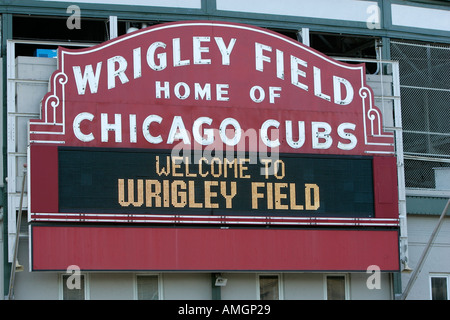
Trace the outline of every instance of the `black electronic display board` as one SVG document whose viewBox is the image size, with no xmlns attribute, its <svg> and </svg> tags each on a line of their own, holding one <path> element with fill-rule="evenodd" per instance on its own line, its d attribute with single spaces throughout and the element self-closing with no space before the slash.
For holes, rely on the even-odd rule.
<svg viewBox="0 0 450 320">
<path fill-rule="evenodd" d="M 273 216 L 308 217 L 374 217 L 373 173 L 372 157 L 286 154 L 272 154 L 266 157 L 250 153 L 240 154 L 235 152 L 231 155 L 207 155 L 200 153 L 174 154 L 169 150 L 122 149 L 59 147 L 58 152 L 59 174 L 59 208 L 61 212 L 152 214 Z"/>
</svg>

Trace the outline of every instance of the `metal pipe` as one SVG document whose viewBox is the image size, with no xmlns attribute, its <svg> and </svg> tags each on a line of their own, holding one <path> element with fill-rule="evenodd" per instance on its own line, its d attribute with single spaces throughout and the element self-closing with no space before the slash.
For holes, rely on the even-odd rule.
<svg viewBox="0 0 450 320">
<path fill-rule="evenodd" d="M 8 300 L 12 300 L 13 299 L 14 291 L 14 287 L 16 268 L 16 264 L 18 252 L 19 239 L 21 220 L 22 212 L 23 200 L 24 192 L 26 177 L 27 175 L 25 170 L 24 173 L 22 183 L 22 187 L 20 200 L 19 211 L 17 219 L 16 228 L 16 238 L 15 243 L 14 254 L 11 269 L 10 281 L 9 285 Z"/>
<path fill-rule="evenodd" d="M 426 258 L 429 252 L 429 250 L 441 226 L 447 211 L 448 211 L 449 206 L 450 202 L 450 198 L 440 216 L 438 223 L 433 231 L 427 244 L 422 254 L 416 267 L 415 268 L 401 297 L 401 300 L 405 300 L 409 293 L 413 285 L 416 280 Z"/>
</svg>

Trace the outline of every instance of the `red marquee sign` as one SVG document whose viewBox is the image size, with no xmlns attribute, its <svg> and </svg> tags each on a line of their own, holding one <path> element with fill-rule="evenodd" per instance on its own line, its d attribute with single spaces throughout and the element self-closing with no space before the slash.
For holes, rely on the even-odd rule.
<svg viewBox="0 0 450 320">
<path fill-rule="evenodd" d="M 244 138 L 254 133 L 258 139 L 245 148 L 267 148 L 289 153 L 316 153 L 362 155 L 383 153 L 393 154 L 393 134 L 383 132 L 381 114 L 373 102 L 373 91 L 365 84 L 365 64 L 352 65 L 339 62 L 293 40 L 266 30 L 244 25 L 214 22 L 187 22 L 161 25 L 136 32 L 88 49 L 74 50 L 60 48 L 58 56 L 59 67 L 51 79 L 52 89 L 42 101 L 42 119 L 30 122 L 30 144 L 53 143 L 67 146 L 171 149 L 175 146 L 193 148 L 231 148 L 244 142 Z"/>
<path fill-rule="evenodd" d="M 42 99 L 41 118 L 29 122 L 30 146 L 30 217 L 33 222 L 77 222 L 79 227 L 85 222 L 216 225 L 287 225 L 300 226 L 325 225 L 363 227 L 370 226 L 397 227 L 398 221 L 393 133 L 383 132 L 381 111 L 374 105 L 373 91 L 366 85 L 364 64 L 348 64 L 337 61 L 282 35 L 257 27 L 222 22 L 195 21 L 164 24 L 140 30 L 87 49 L 74 50 L 62 48 L 58 49 L 58 70 L 52 75 L 50 92 Z M 364 171 L 370 179 L 367 190 L 341 189 L 357 198 L 351 215 L 331 197 L 325 197 L 326 189 L 315 180 L 305 171 L 300 186 L 287 179 L 296 166 L 284 167 L 285 159 L 276 155 L 291 157 L 315 156 L 327 159 L 369 159 L 370 165 Z M 101 161 L 114 153 L 114 159 L 127 162 L 137 152 L 151 152 L 153 179 L 140 176 L 113 178 L 114 206 L 102 207 L 108 200 L 95 185 L 95 173 L 105 176 L 115 171 L 113 166 L 93 164 L 79 155 L 87 149 Z M 49 232 L 60 229 L 45 228 L 35 224 L 33 245 L 37 252 L 42 252 L 42 248 L 58 251 Z M 244 208 L 259 209 L 251 213 L 235 210 L 242 188 L 240 183 L 247 178 L 248 202 Z M 262 180 L 255 182 L 248 169 L 251 162 L 249 154 L 256 154 L 256 165 L 261 165 Z M 182 155 L 194 151 L 201 156 L 194 162 L 199 169 L 175 163 L 175 159 L 188 160 Z M 128 168 L 147 170 L 142 162 L 134 166 L 130 160 L 130 166 L 122 165 L 120 170 L 131 174 Z M 99 194 L 85 206 L 77 206 L 91 195 L 89 185 Z M 268 163 L 275 166 L 275 177 L 268 181 Z M 77 190 L 86 191 L 73 201 L 70 194 Z M 351 175 L 351 171 L 336 176 L 329 181 L 342 181 L 341 176 Z M 79 176 L 77 186 L 72 189 L 70 177 Z M 35 270 L 52 269 L 52 263 L 45 266 L 34 265 Z M 174 178 L 156 181 L 161 172 Z M 279 210 L 274 216 L 260 208 Z M 230 269 L 246 269 L 238 263 Z M 146 269 L 159 269 L 153 262 Z M 83 168 L 90 167 L 89 174 L 83 175 Z M 246 156 L 229 159 L 240 152 Z M 343 181 L 339 188 L 345 188 L 350 184 Z M 319 264 L 311 266 L 318 270 L 324 267 Z M 330 216 L 326 210 L 337 207 Z M 350 261 L 341 268 L 352 268 Z M 261 231 L 247 232 L 260 235 Z M 376 244 L 369 251 L 374 252 Z"/>
</svg>

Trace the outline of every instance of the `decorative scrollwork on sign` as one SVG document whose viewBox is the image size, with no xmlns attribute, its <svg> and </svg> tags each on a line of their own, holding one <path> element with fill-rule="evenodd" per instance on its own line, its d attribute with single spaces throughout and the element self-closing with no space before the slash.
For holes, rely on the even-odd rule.
<svg viewBox="0 0 450 320">
<path fill-rule="evenodd" d="M 371 135 L 373 136 L 380 135 L 381 127 L 380 115 L 378 110 L 372 108 L 368 110 L 368 112 L 367 116 L 370 121 L 371 119 Z"/>
<path fill-rule="evenodd" d="M 58 72 L 53 78 L 52 89 L 53 87 L 53 93 L 46 98 L 44 106 L 45 117 L 44 118 L 44 123 L 49 124 L 59 124 L 64 125 L 64 120 L 62 114 L 64 111 L 64 87 L 68 80 L 68 78 L 66 74 L 62 72 Z"/>
<path fill-rule="evenodd" d="M 391 145 L 393 142 L 393 135 L 385 133 L 382 126 L 382 116 L 380 111 L 377 107 L 373 105 L 373 95 L 371 89 L 364 86 L 359 89 L 359 95 L 362 99 L 363 117 L 365 144 L 374 146 Z"/>
<path fill-rule="evenodd" d="M 41 120 L 32 120 L 30 123 L 30 142 L 57 143 L 64 143 L 65 125 L 65 86 L 68 80 L 68 76 L 63 72 L 55 72 L 51 79 L 51 90 L 44 98 L 41 103 Z M 52 138 L 44 138 L 46 135 L 51 135 Z"/>
</svg>

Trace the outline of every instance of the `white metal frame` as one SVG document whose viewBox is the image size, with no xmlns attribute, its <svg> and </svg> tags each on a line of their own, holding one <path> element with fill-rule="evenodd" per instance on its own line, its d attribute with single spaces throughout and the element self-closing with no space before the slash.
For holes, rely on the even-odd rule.
<svg viewBox="0 0 450 320">
<path fill-rule="evenodd" d="M 398 198 L 399 204 L 400 234 L 400 258 L 404 268 L 406 268 L 408 260 L 408 245 L 407 222 L 406 199 L 406 188 L 405 181 L 404 162 L 403 139 L 403 134 L 401 112 L 400 87 L 400 82 L 399 61 L 392 61 L 393 84 L 394 120 L 395 139 L 397 163 Z"/>
<path fill-rule="evenodd" d="M 109 37 L 110 39 L 114 39 L 114 38 L 118 37 L 118 21 L 117 16 L 110 16 L 109 19 Z"/>
<path fill-rule="evenodd" d="M 138 300 L 138 294 L 137 277 L 140 276 L 156 276 L 158 281 L 158 300 L 164 300 L 163 295 L 164 291 L 163 288 L 163 283 L 162 274 L 160 273 L 135 273 L 133 279 L 133 298 L 134 300 Z"/>
</svg>

